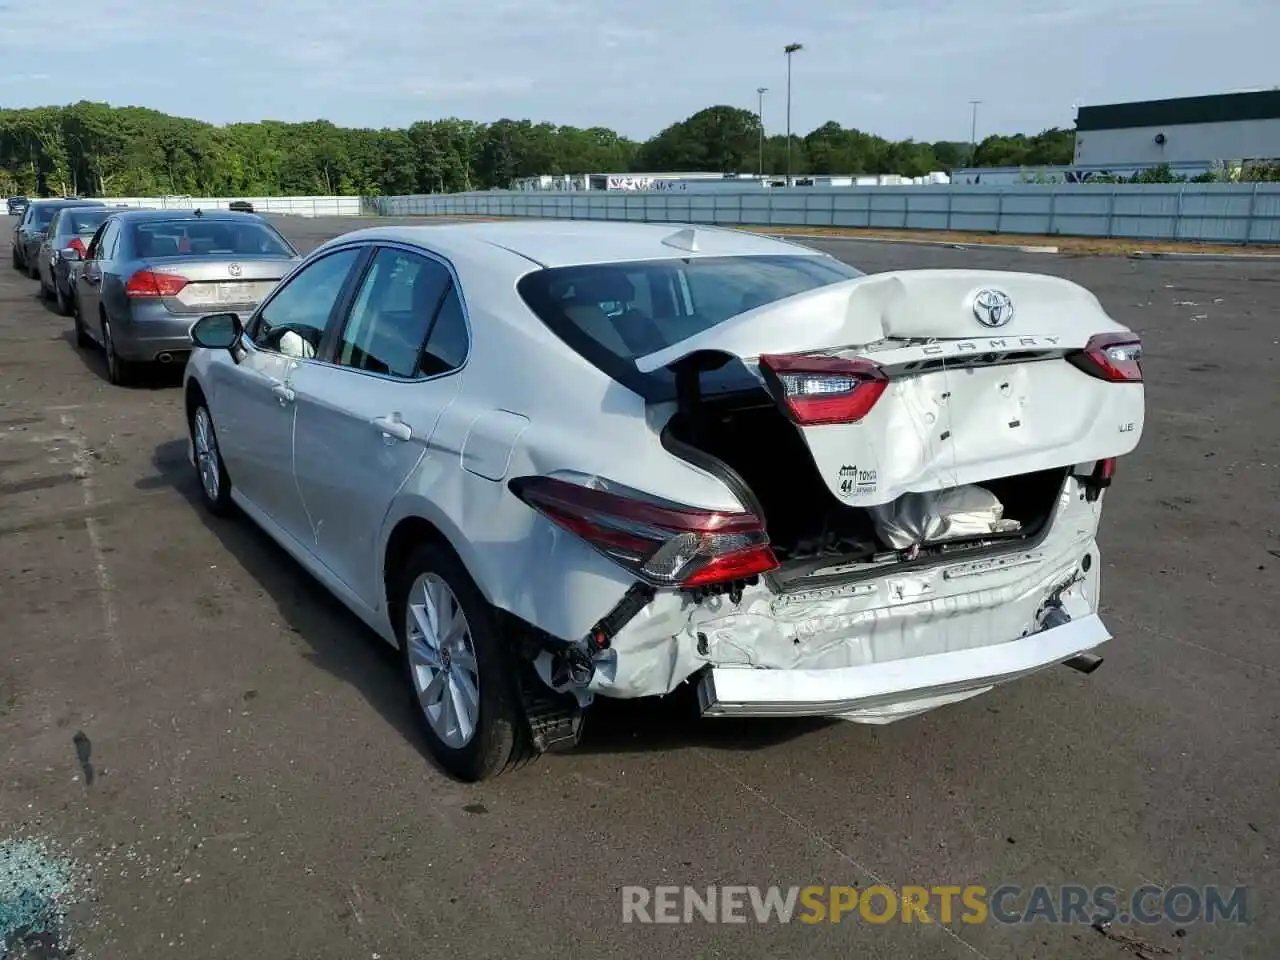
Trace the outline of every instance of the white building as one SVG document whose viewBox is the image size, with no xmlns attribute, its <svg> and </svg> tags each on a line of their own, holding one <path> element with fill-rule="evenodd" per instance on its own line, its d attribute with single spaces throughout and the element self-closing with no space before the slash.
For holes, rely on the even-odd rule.
<svg viewBox="0 0 1280 960">
<path fill-rule="evenodd" d="M 1074 163 L 1078 166 L 1147 168 L 1164 164 L 1208 163 L 1216 160 L 1235 161 L 1280 159 L 1280 89 L 1083 107 L 1077 113 Z"/>
</svg>

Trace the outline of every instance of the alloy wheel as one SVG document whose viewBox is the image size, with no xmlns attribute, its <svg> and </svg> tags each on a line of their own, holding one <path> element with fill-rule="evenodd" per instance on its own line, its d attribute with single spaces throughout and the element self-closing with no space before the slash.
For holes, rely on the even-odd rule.
<svg viewBox="0 0 1280 960">
<path fill-rule="evenodd" d="M 420 706 L 432 730 L 446 746 L 456 749 L 466 746 L 474 737 L 479 719 L 479 670 L 469 623 L 459 601 L 447 583 L 437 574 L 426 572 L 415 579 L 407 600 L 405 637 L 408 645 L 408 658 L 413 686 Z"/>
</svg>

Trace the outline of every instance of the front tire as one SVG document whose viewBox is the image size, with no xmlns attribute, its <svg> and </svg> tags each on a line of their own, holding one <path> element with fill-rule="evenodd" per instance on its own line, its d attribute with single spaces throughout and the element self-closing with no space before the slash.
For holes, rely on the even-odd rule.
<svg viewBox="0 0 1280 960">
<path fill-rule="evenodd" d="M 54 286 L 55 309 L 60 316 L 69 316 L 73 313 L 68 297 L 64 295 L 61 285 L 55 277 Z M 79 325 L 77 321 L 77 333 L 79 334 Z"/>
<path fill-rule="evenodd" d="M 497 624 L 496 616 L 459 560 L 444 545 L 429 543 L 415 548 L 396 580 L 392 594 L 392 612 L 411 704 L 432 755 L 449 774 L 470 783 L 488 779 L 516 766 L 531 755 L 520 703 L 513 663 Z"/>
<path fill-rule="evenodd" d="M 220 453 L 211 415 L 207 407 L 201 402 L 192 414 L 189 425 L 195 462 L 196 477 L 200 484 L 203 505 L 212 515 L 224 517 L 231 514 L 233 507 L 231 496 L 231 482 Z"/>
</svg>

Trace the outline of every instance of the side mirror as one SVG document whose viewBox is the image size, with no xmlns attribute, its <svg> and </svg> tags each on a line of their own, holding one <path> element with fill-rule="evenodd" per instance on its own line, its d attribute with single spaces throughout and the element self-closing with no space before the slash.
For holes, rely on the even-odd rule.
<svg viewBox="0 0 1280 960">
<path fill-rule="evenodd" d="M 213 349 L 231 349 L 239 342 L 244 330 L 237 314 L 229 313 L 208 315 L 201 318 L 192 326 L 190 333 L 191 339 L 196 346 Z"/>
<path fill-rule="evenodd" d="M 60 258 L 64 261 L 70 262 L 79 261 L 83 259 L 81 252 L 77 249 L 73 247 L 67 247 L 61 249 L 58 254 Z"/>
</svg>

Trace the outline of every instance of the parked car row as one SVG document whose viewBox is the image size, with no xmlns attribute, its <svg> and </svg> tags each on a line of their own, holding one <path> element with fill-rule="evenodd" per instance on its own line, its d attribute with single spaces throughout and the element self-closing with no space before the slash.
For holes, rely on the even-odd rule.
<svg viewBox="0 0 1280 960">
<path fill-rule="evenodd" d="M 143 366 L 186 360 L 191 348 L 190 327 L 200 316 L 215 310 L 251 311 L 299 259 L 298 251 L 266 220 L 254 214 L 192 210 L 151 210 L 104 206 L 103 201 L 61 199 L 34 201 L 14 228 L 13 265 L 39 281 L 41 298 L 52 299 L 59 313 L 74 317 L 77 345 L 99 347 L 104 351 L 110 382 L 123 385 Z"/>
<path fill-rule="evenodd" d="M 1098 615 L 1101 562 L 1095 536 L 1117 459 L 1135 449 L 1142 432 L 1145 403 L 1140 341 L 1079 285 L 1052 276 L 970 270 L 864 273 L 812 248 L 727 229 L 632 223 L 496 222 L 353 230 L 302 258 L 254 215 L 132 211 L 107 215 L 78 264 L 74 303 L 78 336 L 104 345 L 110 363 L 191 352 L 182 386 L 193 478 L 210 513 L 247 515 L 399 653 L 405 691 L 433 757 L 461 779 L 484 780 L 539 752 L 575 745 L 595 697 L 662 697 L 690 684 L 703 716 L 824 716 L 883 724 L 965 699 L 1057 663 L 1090 673 L 1109 634 Z"/>
</svg>

